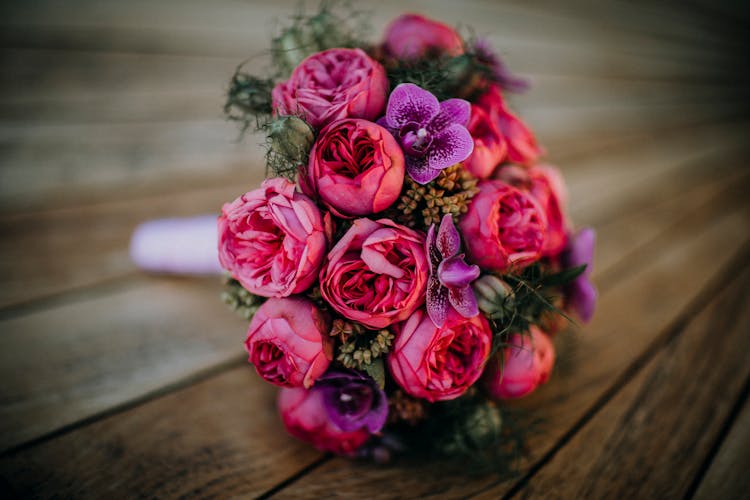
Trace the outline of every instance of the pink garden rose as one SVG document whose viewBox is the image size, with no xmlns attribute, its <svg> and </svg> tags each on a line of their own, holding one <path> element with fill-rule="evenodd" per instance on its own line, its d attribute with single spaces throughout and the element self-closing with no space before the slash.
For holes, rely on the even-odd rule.
<svg viewBox="0 0 750 500">
<path fill-rule="evenodd" d="M 522 397 L 532 392 L 541 384 L 547 381 L 554 365 L 555 355 L 554 347 L 549 337 L 535 326 L 530 326 L 530 337 L 518 334 L 512 335 L 510 341 L 511 346 L 504 350 L 504 361 L 501 368 L 500 363 L 490 362 L 483 378 L 484 385 L 490 396 L 495 399 L 509 399 Z"/>
<path fill-rule="evenodd" d="M 403 322 L 393 327 L 396 337 L 394 346 L 387 359 L 390 371 L 397 383 L 410 395 L 433 402 L 453 399 L 459 397 L 480 377 L 491 351 L 492 330 L 484 315 L 480 314 L 470 318 L 465 318 L 451 309 L 443 326 L 438 328 L 424 310 L 420 309 Z"/>
<path fill-rule="evenodd" d="M 331 421 L 326 410 L 324 402 L 324 392 L 316 390 L 307 390 L 303 388 L 285 388 L 280 391 L 278 398 L 278 408 L 287 431 L 293 436 L 299 439 L 310 443 L 318 449 L 325 452 L 331 452 L 342 455 L 351 455 L 366 442 L 370 435 L 366 427 L 351 431 L 344 431 Z"/>
<path fill-rule="evenodd" d="M 376 213 L 386 209 L 399 198 L 405 174 L 404 155 L 398 143 L 386 129 L 374 123 L 360 119 L 343 119 L 330 124 L 320 134 L 311 152 L 308 168 L 300 178 L 300 183 L 304 191 L 312 197 L 317 197 L 339 217 L 361 216 Z"/>
<path fill-rule="evenodd" d="M 300 297 L 272 298 L 263 303 L 254 316 L 250 324 L 245 344 L 249 357 L 249 362 L 254 365 L 259 375 L 267 381 L 276 385 L 288 387 L 311 387 L 317 378 L 325 372 L 333 357 L 333 347 L 329 335 L 330 327 L 328 319 L 310 300 Z"/>
<path fill-rule="evenodd" d="M 394 323 L 405 319 L 424 303 L 428 276 L 428 265 L 424 251 L 425 237 L 420 233 L 386 219 L 374 220 L 356 219 L 352 226 L 330 251 L 320 274 L 320 286 L 322 297 L 341 315 L 375 329 L 384 328 Z"/>
<path fill-rule="evenodd" d="M 497 179 L 479 182 L 479 192 L 470 202 L 467 213 L 460 218 L 459 227 L 464 239 L 469 260 L 483 268 L 505 273 L 511 267 L 518 269 L 529 265 L 539 259 L 545 242 L 546 228 L 546 219 L 543 210 L 532 196 Z"/>
<path fill-rule="evenodd" d="M 327 249 L 327 239 L 324 227 L 324 220 L 318 208 L 310 198 L 295 191 L 295 185 L 286 179 L 272 178 L 264 181 L 259 189 L 251 191 L 224 205 L 218 221 L 219 241 L 219 260 L 222 266 L 250 292 L 265 297 L 283 297 L 306 290 L 315 280 Z"/>
<path fill-rule="evenodd" d="M 542 250 L 542 256 L 554 257 L 560 254 L 566 246 L 571 224 L 568 219 L 566 211 L 567 201 L 567 191 L 562 174 L 556 167 L 549 165 L 536 165 L 527 169 L 513 165 L 507 165 L 500 168 L 496 174 L 496 178 L 527 192 L 538 202 L 545 214 L 547 225 L 545 240 Z"/>
<path fill-rule="evenodd" d="M 391 56 L 399 59 L 414 60 L 423 56 L 436 55 L 458 56 L 464 53 L 463 42 L 454 29 L 444 24 L 417 14 L 404 14 L 392 21 L 386 29 L 383 43 L 385 51 Z"/>
<path fill-rule="evenodd" d="M 313 54 L 302 61 L 293 71 L 289 80 L 280 83 L 272 90 L 272 104 L 275 115 L 294 115 L 303 118 L 314 128 L 319 129 L 335 120 L 346 118 L 362 118 L 373 121 L 381 115 L 385 106 L 388 89 L 388 82 L 384 68 L 360 49 L 335 48 Z"/>
<path fill-rule="evenodd" d="M 493 84 L 487 92 L 478 99 L 476 105 L 484 109 L 491 120 L 503 136 L 507 144 L 507 160 L 514 163 L 529 166 L 535 162 L 542 153 L 531 130 L 516 116 L 509 110 L 502 96 L 499 86 Z"/>
<path fill-rule="evenodd" d="M 481 179 L 485 179 L 491 176 L 495 169 L 505 158 L 507 154 L 507 145 L 504 137 L 497 125 L 483 108 L 476 105 L 472 105 L 471 117 L 468 125 L 468 129 L 474 141 L 474 147 L 472 155 L 464 161 L 464 165 L 470 173 Z"/>
</svg>

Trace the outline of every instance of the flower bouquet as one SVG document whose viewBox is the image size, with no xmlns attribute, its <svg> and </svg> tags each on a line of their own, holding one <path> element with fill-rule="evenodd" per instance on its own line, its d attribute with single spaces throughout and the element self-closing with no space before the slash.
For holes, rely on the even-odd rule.
<svg viewBox="0 0 750 500">
<path fill-rule="evenodd" d="M 266 134 L 268 176 L 261 186 L 224 205 L 218 221 L 219 264 L 229 273 L 224 300 L 250 321 L 245 343 L 250 362 L 264 380 L 281 387 L 277 405 L 288 433 L 325 451 L 383 461 L 401 451 L 427 451 L 451 456 L 491 454 L 511 440 L 502 401 L 527 395 L 548 379 L 556 356 L 551 339 L 571 314 L 587 322 L 592 314 L 597 293 L 588 279 L 594 241 L 592 229 L 575 232 L 566 212 L 566 192 L 562 175 L 555 167 L 539 162 L 543 153 L 529 127 L 509 109 L 505 93 L 524 90 L 527 82 L 510 74 L 485 40 L 466 40 L 448 26 L 418 15 L 403 15 L 388 25 L 381 43 L 374 45 L 358 40 L 359 31 L 326 7 L 309 17 L 299 16 L 272 41 L 272 67 L 265 76 L 247 74 L 241 66 L 231 80 L 226 109 L 230 118 Z"/>
</svg>

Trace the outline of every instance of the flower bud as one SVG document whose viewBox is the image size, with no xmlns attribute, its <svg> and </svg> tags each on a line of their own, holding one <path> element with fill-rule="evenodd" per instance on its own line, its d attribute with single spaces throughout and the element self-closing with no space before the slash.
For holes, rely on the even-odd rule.
<svg viewBox="0 0 750 500">
<path fill-rule="evenodd" d="M 506 282 L 496 276 L 491 274 L 487 274 L 479 278 L 472 284 L 478 304 L 479 309 L 489 316 L 498 315 L 502 316 L 505 311 L 509 310 L 512 306 L 514 295 L 512 287 Z"/>
<path fill-rule="evenodd" d="M 307 163 L 307 158 L 314 141 L 314 134 L 312 128 L 303 120 L 295 116 L 282 116 L 277 118 L 271 123 L 268 135 L 270 142 L 271 151 L 289 161 L 298 165 Z"/>
</svg>

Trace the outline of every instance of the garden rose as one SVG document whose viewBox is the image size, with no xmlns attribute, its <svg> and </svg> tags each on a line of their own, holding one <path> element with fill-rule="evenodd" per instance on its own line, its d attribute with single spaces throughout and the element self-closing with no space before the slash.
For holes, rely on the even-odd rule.
<svg viewBox="0 0 750 500">
<path fill-rule="evenodd" d="M 567 243 L 567 235 L 570 225 L 566 212 L 567 198 L 567 190 L 562 175 L 556 167 L 549 165 L 536 165 L 530 168 L 526 169 L 513 165 L 509 165 L 499 168 L 496 177 L 505 182 L 528 192 L 539 204 L 544 211 L 547 223 L 545 242 L 542 249 L 542 256 L 555 257 L 563 251 Z"/>
<path fill-rule="evenodd" d="M 370 434 L 365 427 L 351 431 L 344 431 L 329 418 L 324 401 L 324 392 L 314 388 L 310 390 L 302 388 L 285 388 L 280 391 L 278 398 L 278 408 L 287 431 L 293 436 L 299 439 L 310 443 L 321 451 L 328 451 L 342 455 L 351 455 L 368 440 Z"/>
<path fill-rule="evenodd" d="M 384 68 L 360 49 L 335 48 L 313 54 L 302 61 L 293 71 L 290 79 L 275 86 L 272 92 L 272 104 L 275 115 L 294 115 L 299 116 L 318 129 L 337 119 L 348 118 L 362 118 L 373 121 L 382 114 L 386 102 L 388 83 Z"/>
<path fill-rule="evenodd" d="M 405 174 L 404 155 L 398 143 L 386 129 L 374 123 L 360 119 L 343 119 L 330 124 L 321 133 L 311 152 L 308 167 L 304 175 L 299 176 L 303 190 L 312 197 L 316 196 L 336 215 L 342 217 L 367 215 L 385 210 L 399 198 Z"/>
<path fill-rule="evenodd" d="M 407 318 L 424 303 L 428 273 L 428 265 L 424 251 L 425 237 L 420 233 L 386 219 L 375 221 L 368 219 L 356 219 L 352 226 L 330 251 L 320 274 L 320 286 L 322 297 L 341 315 L 375 329 L 383 328 Z"/>
<path fill-rule="evenodd" d="M 325 372 L 333 358 L 333 347 L 329 336 L 330 326 L 328 320 L 310 300 L 300 297 L 272 298 L 263 303 L 253 317 L 249 327 L 245 345 L 249 355 L 249 360 L 255 367 L 259 375 L 267 381 L 276 385 L 288 387 L 311 387 L 317 378 Z"/>
<path fill-rule="evenodd" d="M 417 14 L 404 14 L 392 21 L 386 29 L 383 46 L 385 50 L 390 56 L 400 59 L 413 60 L 421 57 L 435 54 L 437 55 L 458 56 L 464 53 L 463 43 L 460 37 L 454 29 L 442 23 Z"/>
<path fill-rule="evenodd" d="M 503 351 L 504 361 L 501 368 L 500 363 L 490 362 L 483 378 L 484 385 L 490 396 L 495 399 L 509 399 L 522 397 L 532 392 L 541 384 L 547 381 L 554 365 L 555 355 L 554 347 L 549 337 L 535 326 L 530 326 L 530 337 L 518 334 L 511 335 L 510 346 Z"/>
<path fill-rule="evenodd" d="M 470 173 L 481 179 L 485 179 L 491 176 L 497 166 L 505 159 L 507 152 L 507 145 L 505 139 L 496 124 L 482 107 L 476 105 L 472 105 L 471 117 L 468 125 L 468 129 L 474 141 L 474 149 L 472 155 L 464 161 L 464 165 Z"/>
<path fill-rule="evenodd" d="M 451 309 L 443 326 L 438 328 L 424 310 L 420 309 L 405 321 L 393 327 L 396 337 L 394 345 L 387 359 L 391 374 L 399 385 L 412 396 L 426 399 L 432 402 L 454 399 L 463 394 L 480 376 L 488 359 L 491 348 L 492 332 L 486 318 L 482 314 L 466 319 Z"/>
<path fill-rule="evenodd" d="M 531 264 L 539 259 L 545 242 L 546 228 L 546 219 L 543 211 L 537 202 L 528 194 L 497 179 L 479 182 L 479 192 L 470 202 L 467 213 L 460 218 L 459 227 L 465 242 L 470 261 L 484 268 L 502 272 L 512 267 L 522 268 Z"/>
<path fill-rule="evenodd" d="M 219 260 L 222 266 L 251 293 L 266 297 L 283 297 L 306 290 L 315 280 L 327 249 L 327 242 L 323 217 L 314 202 L 303 194 L 296 192 L 294 184 L 283 178 L 266 179 L 259 189 L 251 191 L 224 205 L 218 221 L 219 241 Z"/>
<path fill-rule="evenodd" d="M 511 162 L 529 166 L 535 162 L 542 153 L 531 130 L 516 116 L 507 108 L 498 85 L 493 85 L 477 100 L 476 105 L 484 109 L 504 138 L 507 144 L 507 160 Z"/>
</svg>

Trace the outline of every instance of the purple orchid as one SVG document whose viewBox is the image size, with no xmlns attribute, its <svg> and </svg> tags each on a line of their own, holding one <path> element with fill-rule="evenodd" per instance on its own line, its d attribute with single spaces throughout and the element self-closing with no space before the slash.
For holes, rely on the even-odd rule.
<svg viewBox="0 0 750 500">
<path fill-rule="evenodd" d="M 431 93 L 411 83 L 404 83 L 397 86 L 390 95 L 385 116 L 377 122 L 388 129 L 399 142 L 404 152 L 407 171 L 413 180 L 421 184 L 425 184 L 436 178 L 442 170 L 466 159 L 471 155 L 474 145 L 473 140 L 466 127 L 469 121 L 471 110 L 470 103 L 462 99 L 451 99 L 441 102 Z"/>
<path fill-rule="evenodd" d="M 426 306 L 428 314 L 435 325 L 441 327 L 446 322 L 450 305 L 462 316 L 468 318 L 476 316 L 479 312 L 476 299 L 470 284 L 477 279 L 480 273 L 479 267 L 475 265 L 468 265 L 464 259 L 464 254 L 459 253 L 461 242 L 459 233 L 455 227 L 451 214 L 446 214 L 442 219 L 436 235 L 435 224 L 431 225 L 428 231 L 426 242 L 426 250 L 430 264 L 430 273 L 426 297 Z"/>
<path fill-rule="evenodd" d="M 474 52 L 479 61 L 487 66 L 491 71 L 492 77 L 502 89 L 513 92 L 525 92 L 530 86 L 529 81 L 511 73 L 505 64 L 495 52 L 488 40 L 480 38 L 474 42 Z"/>
<path fill-rule="evenodd" d="M 313 389 L 322 391 L 324 405 L 329 418 L 336 425 L 345 432 L 351 432 L 366 427 L 370 433 L 379 432 L 385 424 L 388 413 L 388 402 L 385 392 L 379 388 L 373 379 L 355 370 L 337 368 L 327 371 L 323 376 L 319 377 Z"/>
<path fill-rule="evenodd" d="M 592 270 L 595 242 L 595 231 L 591 228 L 583 228 L 575 236 L 569 237 L 569 243 L 563 255 L 563 265 L 568 268 L 586 264 L 586 270 L 574 280 L 566 286 L 565 292 L 567 305 L 578 315 L 583 322 L 588 323 L 593 315 L 597 299 L 597 290 L 589 278 Z"/>
</svg>

